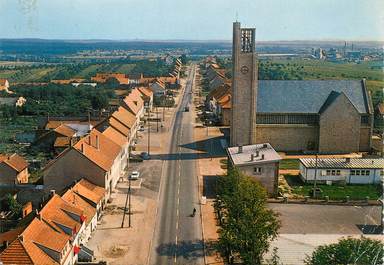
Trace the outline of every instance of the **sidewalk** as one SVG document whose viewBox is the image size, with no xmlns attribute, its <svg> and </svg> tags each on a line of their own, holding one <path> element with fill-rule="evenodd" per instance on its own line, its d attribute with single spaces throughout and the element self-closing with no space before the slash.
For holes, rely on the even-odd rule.
<svg viewBox="0 0 384 265">
<path fill-rule="evenodd" d="M 105 210 L 96 230 L 93 234 L 87 245 L 94 251 L 96 260 L 103 260 L 112 265 L 143 265 L 147 264 L 148 254 L 150 251 L 155 225 L 159 190 L 163 164 L 164 162 L 163 157 L 168 151 L 170 139 L 170 130 L 174 116 L 177 107 L 174 108 L 164 108 L 164 114 L 165 120 L 162 128 L 159 122 L 159 130 L 157 133 L 157 124 L 153 120 L 150 125 L 151 130 L 150 135 L 150 151 L 151 159 L 138 163 L 131 162 L 129 168 L 129 173 L 135 170 L 139 171 L 141 175 L 140 180 L 132 181 L 131 185 L 132 189 L 131 202 L 132 207 L 131 224 L 131 228 L 128 227 L 129 221 L 128 212 L 125 216 L 124 227 L 121 228 L 128 189 L 128 181 L 118 183 L 112 195 L 112 202 L 107 205 Z M 146 126 L 144 132 L 138 132 L 138 141 L 135 152 L 138 153 L 148 150 L 148 135 Z M 157 117 L 156 111 L 158 111 L 158 118 L 163 117 L 163 108 L 154 108 L 151 117 Z M 179 102 L 184 89 L 183 87 L 175 100 L 177 105 Z"/>
<path fill-rule="evenodd" d="M 220 160 L 225 157 L 217 157 L 211 158 L 206 154 L 210 151 L 206 141 L 223 135 L 218 128 L 216 127 L 207 128 L 203 128 L 195 123 L 194 132 L 194 141 L 197 145 L 198 153 L 200 154 L 197 165 L 197 170 L 199 177 L 199 186 L 200 196 L 206 196 L 207 199 L 206 204 L 201 204 L 201 212 L 203 236 L 205 251 L 205 264 L 214 265 L 219 265 L 224 264 L 222 259 L 212 246 L 212 243 L 216 242 L 218 238 L 217 230 L 218 230 L 216 217 L 213 205 L 214 203 L 216 179 L 218 175 L 222 175 L 227 172 L 221 168 Z M 195 103 L 193 106 L 194 120 L 196 120 L 196 115 L 195 104 L 200 101 L 196 97 L 196 87 L 194 87 L 194 94 L 195 96 L 193 102 Z"/>
</svg>

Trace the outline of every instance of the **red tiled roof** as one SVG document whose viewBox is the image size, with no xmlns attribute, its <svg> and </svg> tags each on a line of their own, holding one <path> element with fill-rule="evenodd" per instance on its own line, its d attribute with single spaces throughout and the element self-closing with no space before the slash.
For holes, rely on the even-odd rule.
<svg viewBox="0 0 384 265">
<path fill-rule="evenodd" d="M 116 158 L 119 154 L 121 149 L 119 145 L 115 143 L 107 137 L 95 129 L 92 129 L 90 134 L 80 140 L 74 145 L 74 149 L 78 150 L 82 154 L 101 168 L 106 171 L 110 170 Z M 97 147 L 97 140 L 99 145 Z"/>
<path fill-rule="evenodd" d="M 54 143 L 54 147 L 59 148 L 64 147 L 68 147 L 70 144 L 71 139 L 68 137 L 57 137 Z"/>
<path fill-rule="evenodd" d="M 9 265 L 32 265 L 37 264 L 32 261 L 32 260 L 23 244 L 20 240 L 21 239 L 16 239 L 2 252 L 0 256 L 0 260 L 2 264 Z"/>
<path fill-rule="evenodd" d="M 110 125 L 106 130 L 102 131 L 104 132 L 102 133 L 114 142 L 119 145 L 122 146 L 126 145 L 128 141 L 126 136 L 125 136 L 121 133 L 112 127 Z"/>
<path fill-rule="evenodd" d="M 85 200 L 72 189 L 70 189 L 66 191 L 62 197 L 62 199 L 71 205 L 78 208 L 83 210 L 86 218 L 85 221 L 87 226 L 96 214 L 96 208 L 94 207 L 89 203 Z"/>
<path fill-rule="evenodd" d="M 45 222 L 37 218 L 35 218 L 28 226 L 21 235 L 20 239 L 26 251 L 32 260 L 34 264 L 60 264 L 46 254 L 40 246 L 42 246 L 51 250 L 58 253 L 62 253 L 70 238 L 70 236 L 56 231 L 50 226 Z"/>
<path fill-rule="evenodd" d="M 28 167 L 28 162 L 22 157 L 15 153 L 11 155 L 4 155 L 0 154 L 0 163 L 4 163 L 18 172 L 20 172 L 24 170 L 24 169 Z"/>
<path fill-rule="evenodd" d="M 81 196 L 88 199 L 96 204 L 98 204 L 105 196 L 105 189 L 92 183 L 85 179 L 81 179 L 80 181 L 75 184 L 72 188 L 72 190 Z"/>
<path fill-rule="evenodd" d="M 75 130 L 68 126 L 64 124 L 61 125 L 54 129 L 55 132 L 64 136 L 68 137 L 72 137 L 76 132 Z"/>
<path fill-rule="evenodd" d="M 56 230 L 67 234 L 68 232 L 63 230 L 63 226 L 68 228 L 70 231 L 75 232 L 80 231 L 81 223 L 72 218 L 68 213 L 78 216 L 80 220 L 80 217 L 84 214 L 83 210 L 70 204 L 58 195 L 56 193 L 41 210 L 39 214 L 40 214 L 41 218 Z M 72 236 L 72 234 L 69 235 Z"/>
</svg>

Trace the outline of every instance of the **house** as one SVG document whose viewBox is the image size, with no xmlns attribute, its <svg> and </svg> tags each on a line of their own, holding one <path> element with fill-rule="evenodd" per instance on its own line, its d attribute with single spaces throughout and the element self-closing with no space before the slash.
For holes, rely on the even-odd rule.
<svg viewBox="0 0 384 265">
<path fill-rule="evenodd" d="M 153 93 L 151 89 L 147 87 L 138 87 L 137 89 L 141 94 L 144 101 L 144 105 L 151 111 L 153 107 Z"/>
<path fill-rule="evenodd" d="M 151 84 L 150 83 L 150 88 L 152 91 L 155 97 L 160 97 L 166 95 L 166 89 L 165 85 L 162 81 L 158 80 L 155 80 L 157 81 Z"/>
<path fill-rule="evenodd" d="M 79 78 L 73 78 L 71 79 L 54 79 L 50 81 L 52 83 L 62 85 L 66 85 L 74 83 L 82 83 L 87 80 Z"/>
<path fill-rule="evenodd" d="M 91 236 L 91 233 L 95 230 L 97 226 L 98 216 L 97 207 L 93 203 L 89 201 L 89 199 L 80 195 L 72 188 L 70 188 L 63 194 L 62 199 L 71 205 L 83 210 L 85 221 L 84 219 L 85 226 L 83 231 L 79 237 L 79 244 L 86 244 Z"/>
<path fill-rule="evenodd" d="M 105 197 L 106 193 L 105 189 L 101 187 L 96 185 L 85 179 L 81 179 L 80 181 L 76 182 L 76 184 L 71 188 L 73 192 L 74 192 L 83 198 L 95 208 L 96 208 L 97 214 L 97 218 L 98 220 L 101 216 L 101 212 L 104 208 L 104 206 L 106 202 Z"/>
<path fill-rule="evenodd" d="M 34 219 L 27 227 L 0 255 L 0 260 L 2 264 L 9 265 L 21 264 L 30 265 L 50 264 L 55 265 L 69 265 L 76 264 L 72 261 L 78 256 L 74 252 L 74 248 L 70 241 L 71 236 L 60 232 L 54 229 L 39 217 Z"/>
<path fill-rule="evenodd" d="M 124 98 L 124 99 L 121 103 L 121 107 L 125 109 L 130 112 L 134 116 L 136 120 L 136 124 L 138 124 L 140 123 L 140 119 L 144 116 L 144 102 L 142 98 L 141 97 L 141 93 L 137 91 L 140 94 L 136 95 L 138 94 L 133 95 L 132 93 L 128 96 Z"/>
<path fill-rule="evenodd" d="M 316 179 L 317 182 L 322 183 L 326 182 L 330 183 L 334 182 L 338 182 L 350 184 L 379 184 L 384 178 L 384 158 L 377 158 L 375 159 L 369 158 L 303 158 L 300 161 L 300 176 L 304 182 L 312 182 Z"/>
<path fill-rule="evenodd" d="M 230 126 L 231 114 L 231 95 L 228 91 L 228 93 L 224 95 L 217 100 L 217 105 L 216 114 L 219 119 L 220 123 L 225 126 Z"/>
<path fill-rule="evenodd" d="M 143 74 L 141 73 L 139 74 L 129 74 L 128 76 L 129 80 L 129 84 L 140 84 L 140 83 L 143 78 Z"/>
<path fill-rule="evenodd" d="M 9 89 L 10 85 L 8 80 L 6 79 L 0 78 L 0 92 L 3 91 L 7 93 L 12 93 Z"/>
<path fill-rule="evenodd" d="M 125 74 L 121 73 L 97 73 L 96 76 L 92 77 L 91 80 L 97 83 L 104 83 L 108 81 L 110 79 L 116 79 L 119 83 L 121 85 L 128 85 L 129 83 L 129 79 Z"/>
<path fill-rule="evenodd" d="M 28 162 L 22 157 L 15 153 L 11 155 L 0 154 L 0 184 L 23 184 L 28 183 L 28 179 L 29 175 L 28 170 Z"/>
<path fill-rule="evenodd" d="M 121 150 L 121 147 L 106 136 L 94 128 L 90 134 L 82 138 L 74 145 L 68 148 L 61 153 L 53 160 L 49 162 L 43 170 L 44 180 L 44 188 L 47 190 L 62 190 L 69 186 L 74 182 L 84 178 L 93 183 L 104 188 L 107 192 L 108 199 L 120 177 L 125 173 L 121 171 L 121 164 L 126 162 L 122 157 L 124 150 Z"/>
<path fill-rule="evenodd" d="M 251 145 L 231 147 L 227 148 L 227 152 L 229 160 L 229 166 L 238 168 L 242 172 L 260 182 L 265 188 L 269 194 L 273 196 L 277 196 L 278 188 L 278 179 L 279 161 L 282 159 L 269 143 L 265 143 L 263 144 Z"/>
</svg>

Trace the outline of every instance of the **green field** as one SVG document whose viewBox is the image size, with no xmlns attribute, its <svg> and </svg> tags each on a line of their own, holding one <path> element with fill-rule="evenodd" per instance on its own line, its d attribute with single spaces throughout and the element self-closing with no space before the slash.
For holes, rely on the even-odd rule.
<svg viewBox="0 0 384 265">
<path fill-rule="evenodd" d="M 284 65 L 285 70 L 289 72 L 292 69 L 302 69 L 303 75 L 303 79 L 359 79 L 366 78 L 368 82 L 368 89 L 374 91 L 384 87 L 384 76 L 382 70 L 377 66 L 380 66 L 380 62 L 363 62 L 358 64 L 356 63 L 344 63 L 332 62 L 316 60 L 302 60 L 297 59 L 293 60 L 273 60 L 272 62 Z"/>
<path fill-rule="evenodd" d="M 319 195 L 319 199 L 324 199 L 326 195 L 331 200 L 345 200 L 347 195 L 352 200 L 365 200 L 367 196 L 372 200 L 377 200 L 382 194 L 382 189 L 380 185 L 344 185 L 332 184 L 334 185 L 317 184 L 317 187 L 321 189 L 322 191 L 321 195 Z M 290 188 L 292 195 L 296 195 L 299 197 L 310 196 L 314 183 L 303 183 L 299 176 L 295 176 L 287 174 L 284 177 Z"/>
<path fill-rule="evenodd" d="M 279 165 L 279 169 L 286 170 L 298 170 L 299 168 L 299 159 L 284 159 L 280 161 Z"/>
</svg>

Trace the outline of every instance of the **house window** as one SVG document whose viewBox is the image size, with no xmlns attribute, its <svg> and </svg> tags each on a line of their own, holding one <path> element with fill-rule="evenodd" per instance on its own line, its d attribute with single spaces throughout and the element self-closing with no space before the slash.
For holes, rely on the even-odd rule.
<svg viewBox="0 0 384 265">
<path fill-rule="evenodd" d="M 369 176 L 370 174 L 370 170 L 366 170 L 365 173 L 366 176 Z"/>
<path fill-rule="evenodd" d="M 326 174 L 329 175 L 331 175 L 331 170 L 326 170 Z"/>
<path fill-rule="evenodd" d="M 384 176 L 384 170 L 381 170 L 380 172 L 380 176 Z"/>
<path fill-rule="evenodd" d="M 356 170 L 356 175 L 360 175 L 360 170 Z"/>
<path fill-rule="evenodd" d="M 336 175 L 338 176 L 342 175 L 341 174 L 340 170 L 336 170 Z"/>
<path fill-rule="evenodd" d="M 321 171 L 321 176 L 326 176 L 326 171 L 324 170 Z"/>
<path fill-rule="evenodd" d="M 254 174 L 257 175 L 261 174 L 262 172 L 262 168 L 260 167 L 255 167 L 254 170 Z"/>
<path fill-rule="evenodd" d="M 350 173 L 350 175 L 355 175 L 356 173 L 356 171 L 355 170 L 351 170 Z"/>
<path fill-rule="evenodd" d="M 332 176 L 336 175 L 336 171 L 334 170 L 332 170 L 331 173 Z"/>
</svg>

